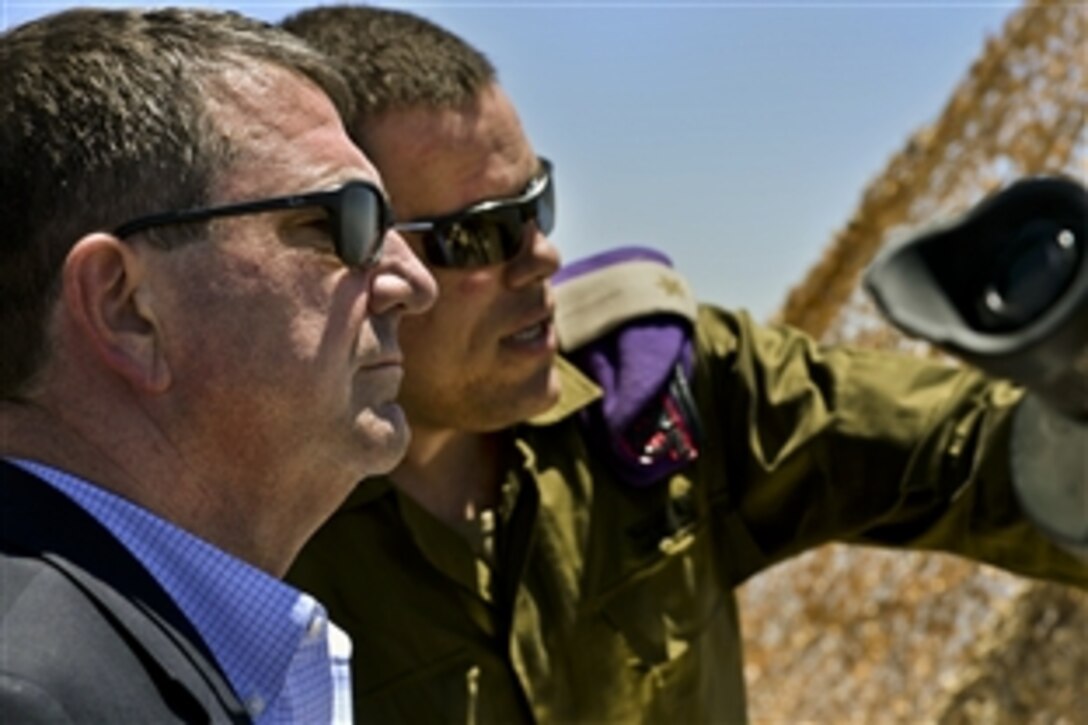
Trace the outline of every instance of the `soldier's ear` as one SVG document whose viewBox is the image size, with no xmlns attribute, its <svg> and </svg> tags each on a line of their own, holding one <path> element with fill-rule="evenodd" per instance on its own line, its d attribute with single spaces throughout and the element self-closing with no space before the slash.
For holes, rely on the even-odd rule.
<svg viewBox="0 0 1088 725">
<path fill-rule="evenodd" d="M 170 372 L 163 354 L 160 324 L 156 314 L 154 297 L 144 260 L 138 250 L 107 233 L 92 233 L 78 240 L 67 256 L 62 271 L 61 303 L 74 332 L 82 339 L 84 349 L 91 351 L 98 363 L 140 391 L 147 393 L 164 392 L 170 385 Z"/>
</svg>

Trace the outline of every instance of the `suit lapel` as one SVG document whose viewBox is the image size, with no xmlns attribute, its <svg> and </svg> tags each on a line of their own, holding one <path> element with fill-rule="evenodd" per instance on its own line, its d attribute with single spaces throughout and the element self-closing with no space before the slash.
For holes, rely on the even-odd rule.
<svg viewBox="0 0 1088 725">
<path fill-rule="evenodd" d="M 247 714 L 202 638 L 162 588 L 118 540 L 74 502 L 48 484 L 10 464 L 0 461 L 0 536 L 26 553 L 44 558 L 69 577 L 103 613 L 165 686 L 176 693 L 185 692 L 213 713 L 226 713 L 233 721 L 248 722 Z"/>
</svg>

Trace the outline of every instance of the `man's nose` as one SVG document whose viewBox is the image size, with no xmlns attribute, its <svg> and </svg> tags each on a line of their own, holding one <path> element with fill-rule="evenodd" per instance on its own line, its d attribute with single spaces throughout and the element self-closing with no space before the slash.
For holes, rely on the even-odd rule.
<svg viewBox="0 0 1088 725">
<path fill-rule="evenodd" d="M 374 314 L 382 314 L 400 306 L 405 314 L 419 314 L 430 308 L 437 298 L 437 285 L 434 278 L 398 232 L 390 231 L 385 241 L 381 258 L 376 265 L 371 290 L 370 308 Z"/>
</svg>

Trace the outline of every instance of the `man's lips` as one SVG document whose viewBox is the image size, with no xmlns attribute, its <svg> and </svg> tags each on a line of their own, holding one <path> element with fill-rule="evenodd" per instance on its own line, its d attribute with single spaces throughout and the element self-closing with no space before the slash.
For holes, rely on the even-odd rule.
<svg viewBox="0 0 1088 725">
<path fill-rule="evenodd" d="M 367 359 L 361 363 L 360 368 L 366 370 L 371 370 L 385 368 L 399 368 L 403 367 L 403 357 L 398 353 L 393 354 L 387 354 Z"/>
<path fill-rule="evenodd" d="M 384 356 L 367 359 L 357 368 L 355 382 L 372 405 L 383 405 L 396 403 L 405 373 L 401 355 Z"/>
<path fill-rule="evenodd" d="M 506 343 L 517 344 L 531 343 L 547 338 L 551 330 L 553 317 L 550 310 L 541 314 L 537 314 L 521 325 L 513 332 L 504 336 L 501 340 Z"/>
<path fill-rule="evenodd" d="M 518 343 L 532 342 L 540 338 L 546 333 L 547 327 L 547 322 L 542 322 L 533 325 L 518 332 L 508 336 L 505 339 L 511 342 Z"/>
</svg>

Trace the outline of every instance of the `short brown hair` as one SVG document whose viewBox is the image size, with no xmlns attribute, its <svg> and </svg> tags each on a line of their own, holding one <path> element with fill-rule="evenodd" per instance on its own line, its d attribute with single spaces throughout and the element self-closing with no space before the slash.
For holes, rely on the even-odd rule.
<svg viewBox="0 0 1088 725">
<path fill-rule="evenodd" d="M 228 165 L 233 151 L 208 109 L 207 99 L 217 94 L 217 81 L 228 69 L 243 68 L 258 73 L 272 64 L 310 78 L 331 97 L 342 115 L 352 113 L 350 95 L 344 82 L 323 57 L 286 32 L 237 14 L 202 10 L 124 10 L 74 9 L 36 20 L 0 34 L 0 63 L 4 76 L 0 92 L 0 294 L 0 400 L 23 396 L 46 356 L 46 318 L 56 299 L 58 273 L 69 250 L 80 237 L 95 230 L 108 230 L 133 217 L 169 209 L 181 209 L 208 204 L 217 173 Z M 168 229 L 155 236 L 160 243 L 181 243 L 195 234 L 191 227 L 187 233 Z"/>
<path fill-rule="evenodd" d="M 348 119 L 349 131 L 355 134 L 367 121 L 388 111 L 419 107 L 439 109 L 461 107 L 475 100 L 481 91 L 496 80 L 496 70 L 484 54 L 453 33 L 419 16 L 402 11 L 366 6 L 339 5 L 307 9 L 290 16 L 281 23 L 282 27 L 302 38 L 331 58 L 347 81 L 354 97 L 357 116 Z"/>
</svg>

